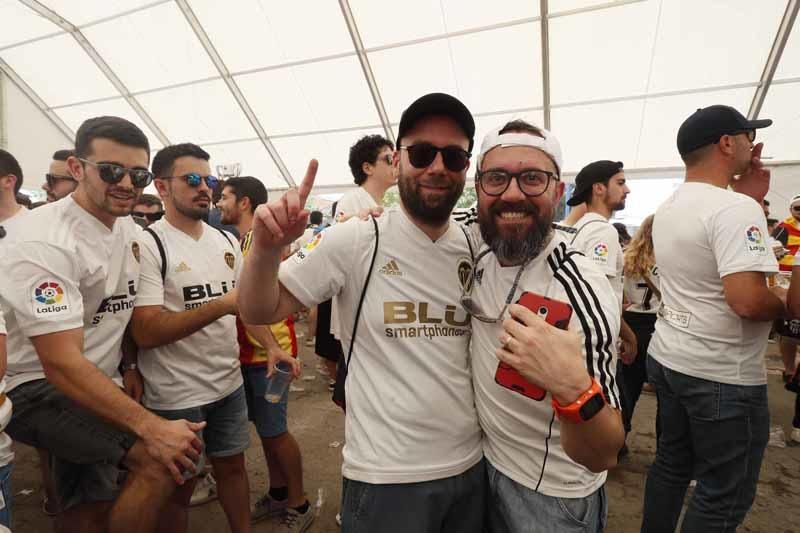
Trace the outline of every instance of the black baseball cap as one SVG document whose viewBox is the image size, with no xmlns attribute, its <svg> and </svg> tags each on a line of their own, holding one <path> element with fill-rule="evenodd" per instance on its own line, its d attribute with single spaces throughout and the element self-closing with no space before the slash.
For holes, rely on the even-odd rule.
<svg viewBox="0 0 800 533">
<path fill-rule="evenodd" d="M 770 126 L 773 121 L 768 119 L 756 120 L 749 120 L 733 107 L 722 105 L 714 105 L 698 109 L 681 124 L 677 136 L 677 147 L 681 157 L 704 146 L 718 142 L 722 136 L 741 133 Z"/>
<path fill-rule="evenodd" d="M 472 115 L 466 106 L 459 99 L 444 93 L 430 93 L 419 98 L 410 105 L 402 114 L 398 131 L 398 148 L 401 140 L 415 124 L 419 120 L 424 117 L 434 115 L 444 115 L 453 119 L 463 131 L 469 140 L 469 151 L 471 152 L 474 144 L 475 124 Z"/>
<path fill-rule="evenodd" d="M 588 200 L 592 189 L 592 185 L 596 183 L 602 183 L 607 181 L 616 174 L 622 171 L 623 167 L 623 163 L 618 161 L 600 160 L 591 163 L 582 168 L 575 178 L 575 188 L 572 196 L 566 203 L 571 206 L 576 206 Z"/>
</svg>

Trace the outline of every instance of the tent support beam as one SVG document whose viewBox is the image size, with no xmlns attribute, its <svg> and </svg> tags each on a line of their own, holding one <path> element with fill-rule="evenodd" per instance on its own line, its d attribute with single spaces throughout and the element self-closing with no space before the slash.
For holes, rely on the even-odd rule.
<svg viewBox="0 0 800 533">
<path fill-rule="evenodd" d="M 368 86 L 386 138 L 395 143 L 396 140 L 373 72 L 358 29 L 356 21 L 349 4 L 348 0 L 339 0 L 339 4 L 355 49 L 367 84 Z"/>
<path fill-rule="evenodd" d="M 544 129 L 551 130 L 550 81 L 550 62 L 549 58 L 550 54 L 549 45 L 549 4 L 548 0 L 540 0 L 541 49 L 542 87 L 543 117 Z"/>
<path fill-rule="evenodd" d="M 0 71 L 24 93 L 29 99 L 45 116 L 71 143 L 75 138 L 75 133 L 55 112 L 48 108 L 45 102 L 38 95 L 16 72 L 10 65 L 0 58 Z"/>
<path fill-rule="evenodd" d="M 198 19 L 186 0 L 174 0 L 198 38 L 209 57 L 211 59 L 235 100 L 247 118 L 262 144 L 269 154 L 285 182 L 291 187 L 295 187 L 295 182 L 286 166 L 241 90 L 224 63 Z"/>
<path fill-rule="evenodd" d="M 19 0 L 22 4 L 59 27 L 72 36 L 84 51 L 116 89 L 134 110 L 140 118 L 158 139 L 162 145 L 169 145 L 170 141 L 163 132 L 130 92 L 121 80 L 78 28 L 59 15 L 36 0 Z"/>
<path fill-rule="evenodd" d="M 748 112 L 748 118 L 752 120 L 758 118 L 770 87 L 793 26 L 796 20 L 800 6 L 800 0 L 789 0 L 774 41 L 763 70 L 759 84 L 756 90 Z"/>
</svg>

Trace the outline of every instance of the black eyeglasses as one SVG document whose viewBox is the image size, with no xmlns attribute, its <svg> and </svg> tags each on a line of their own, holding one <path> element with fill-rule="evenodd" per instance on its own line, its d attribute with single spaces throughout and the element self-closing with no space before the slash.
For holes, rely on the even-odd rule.
<svg viewBox="0 0 800 533">
<path fill-rule="evenodd" d="M 219 179 L 212 175 L 202 176 L 196 173 L 190 173 L 182 176 L 171 176 L 161 177 L 158 179 L 170 179 L 179 178 L 184 179 L 189 186 L 194 187 L 199 187 L 204 180 L 206 184 L 212 190 L 216 189 L 219 183 Z"/>
<path fill-rule="evenodd" d="M 143 188 L 150 184 L 153 179 L 153 175 L 149 170 L 141 168 L 128 168 L 112 163 L 99 163 L 79 158 L 79 161 L 92 165 L 96 168 L 101 179 L 105 182 L 111 184 L 116 184 L 122 181 L 126 174 L 130 176 L 132 184 L 135 188 Z"/>
<path fill-rule="evenodd" d="M 161 211 L 154 213 L 150 213 L 135 211 L 133 211 L 132 214 L 135 217 L 147 219 L 150 223 L 160 220 L 163 216 L 165 212 Z"/>
<path fill-rule="evenodd" d="M 476 178 L 481 188 L 487 195 L 494 196 L 501 196 L 509 187 L 512 179 L 516 179 L 519 188 L 525 196 L 534 197 L 542 195 L 547 189 L 551 180 L 559 180 L 555 173 L 538 169 L 526 169 L 516 173 L 512 173 L 502 170 L 490 170 L 483 172 L 478 172 Z"/>
<path fill-rule="evenodd" d="M 420 143 L 410 146 L 401 146 L 400 149 L 407 151 L 410 163 L 417 168 L 426 168 L 432 164 L 438 153 L 442 153 L 442 159 L 445 167 L 450 171 L 455 172 L 459 172 L 463 170 L 468 166 L 471 153 L 455 146 L 449 146 L 440 148 L 429 143 Z"/>
<path fill-rule="evenodd" d="M 47 185 L 51 187 L 55 185 L 59 180 L 75 181 L 75 179 L 71 176 L 53 174 L 47 173 L 45 176 Z"/>
</svg>

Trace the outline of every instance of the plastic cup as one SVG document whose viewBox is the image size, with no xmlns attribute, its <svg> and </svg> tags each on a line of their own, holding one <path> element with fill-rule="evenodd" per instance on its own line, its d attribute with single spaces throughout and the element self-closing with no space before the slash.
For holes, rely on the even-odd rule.
<svg viewBox="0 0 800 533">
<path fill-rule="evenodd" d="M 267 379 L 266 391 L 264 397 L 267 402 L 272 403 L 278 403 L 286 392 L 292 379 L 292 368 L 290 364 L 281 361 L 275 365 L 274 372 L 272 376 Z"/>
</svg>

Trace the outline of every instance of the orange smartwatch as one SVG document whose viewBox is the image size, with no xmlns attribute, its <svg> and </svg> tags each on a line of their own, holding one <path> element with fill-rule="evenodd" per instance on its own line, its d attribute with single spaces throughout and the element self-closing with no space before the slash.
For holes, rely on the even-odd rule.
<svg viewBox="0 0 800 533">
<path fill-rule="evenodd" d="M 594 378 L 592 378 L 592 385 L 573 402 L 563 407 L 553 396 L 552 401 L 552 407 L 560 420 L 578 424 L 588 421 L 600 412 L 607 403 L 600 386 Z"/>
</svg>

